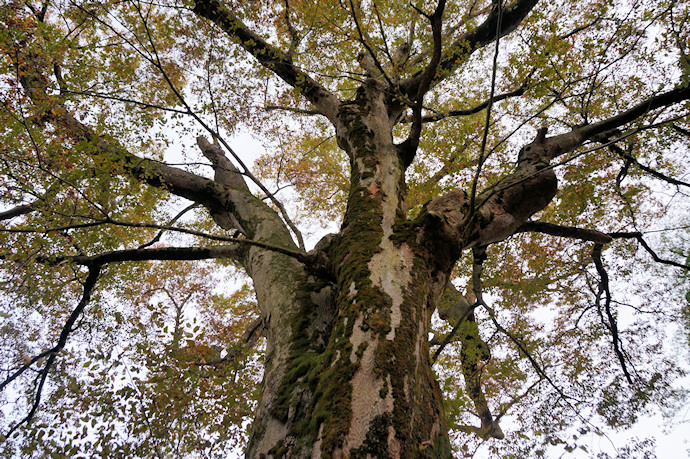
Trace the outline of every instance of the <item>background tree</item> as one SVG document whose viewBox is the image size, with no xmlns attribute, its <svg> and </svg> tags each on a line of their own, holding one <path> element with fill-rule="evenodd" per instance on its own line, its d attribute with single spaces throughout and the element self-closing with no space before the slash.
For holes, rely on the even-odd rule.
<svg viewBox="0 0 690 459">
<path fill-rule="evenodd" d="M 587 450 L 583 437 L 629 426 L 654 407 L 673 408 L 683 394 L 672 385 L 683 372 L 683 359 L 667 352 L 665 332 L 687 323 L 687 175 L 690 7 L 686 1 L 542 2 L 535 0 L 454 2 L 344 1 L 149 1 L 9 0 L 0 7 L 1 140 L 3 381 L 5 453 L 41 456 L 45 453 L 138 457 L 224 456 L 246 438 L 247 457 L 449 457 L 452 453 L 471 455 L 480 447 L 524 457 L 550 448 Z M 264 140 L 268 153 L 250 167 L 247 152 L 233 150 L 230 138 L 245 129 Z M 309 250 L 301 232 L 339 226 Z M 651 445 L 644 441 L 627 446 L 635 455 Z M 233 293 L 239 278 L 252 282 Z"/>
</svg>

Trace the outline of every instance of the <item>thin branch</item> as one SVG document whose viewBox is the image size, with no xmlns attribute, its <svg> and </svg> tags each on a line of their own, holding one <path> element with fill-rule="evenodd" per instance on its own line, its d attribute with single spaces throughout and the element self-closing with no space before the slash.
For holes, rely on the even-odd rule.
<svg viewBox="0 0 690 459">
<path fill-rule="evenodd" d="M 477 167 L 471 188 L 469 210 L 465 218 L 465 222 L 469 222 L 473 215 L 478 183 L 483 164 L 488 157 L 485 153 L 491 118 L 491 111 L 493 106 L 495 90 L 498 60 L 501 31 L 502 13 L 501 0 L 497 0 L 496 9 L 498 9 L 498 13 L 496 29 L 495 48 L 492 66 L 491 87 L 487 106 L 484 130 L 481 143 Z"/>
<path fill-rule="evenodd" d="M 183 110 L 162 106 L 141 101 L 104 93 L 85 91 L 78 91 L 66 89 L 62 91 L 66 94 L 81 95 L 106 100 L 110 100 L 127 104 L 132 104 L 147 109 L 153 109 L 178 114 L 187 115 L 189 114 L 187 110 Z"/>
<path fill-rule="evenodd" d="M 584 30 L 595 25 L 602 20 L 602 16 L 597 16 L 591 21 L 581 26 L 579 26 L 570 31 L 565 34 L 558 37 L 557 40 L 559 41 L 564 40 L 571 37 Z"/>
<path fill-rule="evenodd" d="M 539 0 L 518 0 L 500 8 L 493 7 L 483 23 L 462 35 L 449 46 L 444 54 L 432 84 L 437 84 L 445 77 L 452 74 L 473 52 L 493 42 L 496 38 L 497 23 L 499 15 L 501 16 L 501 26 L 499 30 L 499 37 L 503 37 L 515 30 L 537 4 Z M 402 84 L 408 94 L 414 94 L 421 78 L 421 73 L 406 80 Z"/>
<path fill-rule="evenodd" d="M 609 243 L 613 238 L 608 234 L 596 230 L 565 226 L 539 221 L 529 221 L 522 224 L 516 231 L 516 233 L 527 232 L 537 232 L 554 236 L 571 238 L 595 242 L 601 244 Z"/>
<path fill-rule="evenodd" d="M 485 255 L 484 248 L 473 248 L 475 255 L 475 262 L 473 266 L 473 275 L 472 279 L 474 292 L 478 302 L 489 314 L 489 316 L 496 329 L 508 337 L 517 347 L 522 354 L 524 354 L 538 375 L 549 383 L 566 402 L 571 399 L 575 400 L 574 397 L 569 396 L 564 393 L 541 367 L 536 360 L 526 348 L 522 342 L 498 322 L 495 310 L 484 301 L 483 297 L 481 277 L 483 269 L 482 265 Z"/>
<path fill-rule="evenodd" d="M 290 38 L 290 45 L 288 51 L 286 52 L 286 56 L 288 60 L 292 60 L 293 55 L 297 48 L 301 39 L 299 35 L 290 18 L 290 9 L 289 0 L 284 0 L 284 15 L 286 24 Z"/>
<path fill-rule="evenodd" d="M 199 204 L 195 203 L 190 205 L 178 213 L 166 226 L 171 226 L 179 220 L 183 216 L 188 212 L 194 209 L 199 207 Z M 139 249 L 143 249 L 148 247 L 154 244 L 159 241 L 164 233 L 168 229 L 160 229 L 154 238 L 148 242 L 143 244 L 138 247 Z"/>
<path fill-rule="evenodd" d="M 203 127 L 213 135 L 214 139 L 218 139 L 243 169 L 243 174 L 249 178 L 270 198 L 272 202 L 279 210 L 285 222 L 292 231 L 296 238 L 300 249 L 304 250 L 305 248 L 302 234 L 291 220 L 287 211 L 284 206 L 251 172 L 241 159 L 224 139 L 217 130 L 214 130 L 203 121 L 200 116 L 195 113 L 182 94 L 176 87 L 165 70 L 160 59 L 147 22 L 142 18 L 149 41 L 155 57 L 151 62 L 160 72 L 171 90 L 175 96 L 185 107 L 190 115 Z"/>
<path fill-rule="evenodd" d="M 384 48 L 384 52 L 392 64 L 395 65 L 394 59 L 392 55 L 388 46 L 388 40 L 383 23 L 379 9 L 375 1 L 374 0 L 373 5 L 374 11 L 377 19 L 377 23 L 379 28 L 379 33 L 380 33 Z"/>
<path fill-rule="evenodd" d="M 392 81 L 381 64 L 373 50 L 369 44 L 361 25 L 356 12 L 353 0 L 350 0 L 350 13 L 358 33 L 358 38 L 360 43 L 365 49 L 372 60 L 376 69 L 384 78 L 390 87 L 395 87 Z M 370 74 L 369 76 L 374 77 L 373 73 L 374 69 L 365 64 L 361 67 Z"/>
<path fill-rule="evenodd" d="M 407 139 L 398 147 L 405 167 L 409 166 L 412 162 L 416 154 L 419 145 L 423 123 L 422 117 L 423 101 L 425 95 L 429 90 L 439 67 L 442 55 L 442 20 L 445 7 L 445 0 L 439 0 L 436 9 L 432 15 L 426 15 L 415 7 L 418 12 L 427 17 L 431 24 L 433 40 L 433 54 L 427 66 L 418 81 L 416 91 L 413 98 L 414 102 L 412 109 L 412 125 Z"/>
<path fill-rule="evenodd" d="M 613 232 L 608 235 L 615 239 L 636 239 L 640 244 L 652 257 L 654 261 L 659 263 L 681 268 L 686 270 L 690 270 L 690 265 L 687 265 L 670 260 L 664 259 L 658 256 L 658 255 L 648 244 L 643 237 L 643 233 L 639 232 Z"/>
<path fill-rule="evenodd" d="M 688 130 L 676 124 L 673 124 L 672 126 L 674 130 L 690 138 L 690 130 Z"/>
<path fill-rule="evenodd" d="M 88 265 L 89 272 L 87 277 L 83 284 L 83 292 L 82 297 L 75 309 L 71 313 L 62 329 L 59 339 L 55 346 L 41 353 L 22 366 L 0 384 L 0 391 L 31 367 L 35 363 L 42 359 L 47 358 L 45 365 L 39 371 L 37 378 L 38 383 L 33 404 L 28 414 L 14 425 L 10 429 L 6 435 L 7 438 L 19 427 L 23 424 L 29 422 L 33 417 L 39 407 L 43 388 L 48 375 L 53 365 L 58 354 L 64 347 L 76 321 L 90 300 L 92 292 L 99 277 L 101 266 L 96 264 Z"/>
<path fill-rule="evenodd" d="M 489 105 L 509 98 L 522 96 L 525 92 L 525 87 L 523 86 L 513 91 L 505 93 L 492 97 L 469 109 L 455 110 L 451 110 L 446 113 L 438 113 L 433 115 L 425 116 L 421 119 L 425 123 L 436 122 L 445 119 L 449 117 L 466 116 L 478 113 L 488 107 Z"/>
<path fill-rule="evenodd" d="M 690 187 L 690 183 L 686 182 L 670 177 L 642 164 L 632 155 L 616 145 L 614 144 L 609 145 L 609 149 L 626 160 L 626 164 L 633 164 L 643 171 L 648 173 L 656 178 L 677 186 Z"/>
<path fill-rule="evenodd" d="M 339 101 L 332 93 L 294 65 L 289 56 L 267 42 L 251 30 L 238 18 L 233 14 L 229 8 L 217 0 L 195 0 L 192 12 L 213 22 L 218 26 L 232 39 L 256 59 L 262 65 L 273 72 L 291 86 L 298 90 L 327 117 L 334 123 L 336 120 Z"/>
<path fill-rule="evenodd" d="M 604 325 L 608 328 L 611 334 L 613 347 L 627 381 L 631 384 L 634 384 L 633 379 L 627 368 L 626 359 L 620 338 L 616 319 L 611 310 L 611 295 L 608 275 L 602 263 L 601 256 L 603 244 L 595 244 L 591 255 L 600 279 L 596 296 L 596 306 L 601 312 L 601 297 L 604 296 L 604 308 L 608 322 L 604 321 Z"/>
<path fill-rule="evenodd" d="M 288 111 L 295 113 L 309 115 L 322 115 L 321 111 L 310 109 L 305 109 L 294 107 L 290 107 L 274 105 L 266 105 L 264 108 L 265 111 L 279 110 Z"/>
<path fill-rule="evenodd" d="M 41 229 L 33 228 L 0 228 L 0 232 L 30 234 L 46 234 L 71 230 L 89 228 L 104 225 L 110 225 L 135 228 L 145 228 L 156 229 L 181 233 L 213 240 L 229 242 L 235 242 L 235 240 L 226 236 L 214 235 L 195 230 L 152 223 L 140 222 L 131 222 L 119 221 L 108 218 L 107 219 L 99 220 L 81 224 L 68 225 L 57 227 Z"/>
<path fill-rule="evenodd" d="M 472 313 L 472 312 L 480 303 L 476 302 L 470 306 L 466 313 L 458 317 L 450 333 L 446 335 L 435 352 L 432 358 L 432 364 L 436 363 L 437 359 L 448 344 L 452 342 L 460 327 L 468 318 Z"/>
</svg>

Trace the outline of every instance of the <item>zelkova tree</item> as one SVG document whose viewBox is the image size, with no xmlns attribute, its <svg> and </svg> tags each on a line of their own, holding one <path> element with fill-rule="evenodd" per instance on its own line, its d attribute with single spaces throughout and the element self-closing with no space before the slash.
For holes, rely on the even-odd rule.
<svg viewBox="0 0 690 459">
<path fill-rule="evenodd" d="M 142 457 L 223 456 L 243 438 L 243 425 L 253 411 L 246 457 L 445 457 L 472 453 L 480 446 L 525 457 L 546 447 L 587 450 L 586 436 L 629 426 L 650 409 L 678 406 L 674 379 L 682 373 L 682 357 L 667 354 L 666 346 L 687 322 L 687 215 L 690 76 L 690 4 L 680 0 L 628 1 L 298 1 L 170 0 L 160 1 L 5 0 L 0 8 L 2 262 L 4 442 L 5 452 Z M 232 134 L 250 130 L 269 151 L 251 166 L 248 152 L 233 148 Z M 308 250 L 300 230 L 330 227 L 337 229 Z M 245 273 L 252 286 L 229 294 L 229 271 Z M 258 351 L 262 351 L 263 381 L 259 380 Z"/>
</svg>

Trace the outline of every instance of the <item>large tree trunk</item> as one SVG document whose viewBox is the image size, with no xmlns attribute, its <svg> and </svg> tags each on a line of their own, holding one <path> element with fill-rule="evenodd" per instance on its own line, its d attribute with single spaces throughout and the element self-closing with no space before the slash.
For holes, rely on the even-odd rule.
<svg viewBox="0 0 690 459">
<path fill-rule="evenodd" d="M 318 249 L 327 253 L 332 270 L 328 278 L 296 269 L 284 257 L 262 273 L 273 271 L 273 282 L 256 282 L 257 292 L 267 285 L 277 291 L 275 280 L 282 278 L 290 281 L 278 283 L 286 290 L 272 294 L 282 302 L 291 301 L 290 313 L 269 319 L 267 369 L 260 406 L 247 457 L 275 456 L 304 457 L 449 457 L 450 450 L 441 396 L 431 372 L 428 341 L 429 323 L 435 301 L 445 287 L 449 264 L 439 271 L 427 247 L 416 244 L 404 228 L 404 170 L 394 146 L 382 91 L 372 89 L 354 102 L 341 108 L 338 129 L 339 142 L 350 156 L 353 170 L 347 213 L 340 233 L 327 239 Z"/>
<path fill-rule="evenodd" d="M 339 145 L 349 154 L 352 172 L 348 205 L 341 232 L 324 239 L 316 248 L 328 261 L 326 270 L 310 270 L 291 258 L 253 248 L 245 264 L 254 279 L 259 302 L 267 322 L 268 347 L 262 395 L 248 450 L 247 457 L 451 457 L 450 445 L 440 392 L 431 370 L 428 339 L 431 315 L 448 282 L 450 272 L 463 248 L 484 245 L 507 237 L 528 217 L 545 206 L 555 194 L 554 172 L 523 155 L 515 173 L 488 192 L 477 197 L 478 209 L 468 216 L 469 199 L 458 189 L 429 203 L 417 219 L 408 222 L 405 213 L 405 167 L 391 136 L 394 113 L 381 88 L 373 81 L 363 86 L 354 102 L 341 105 L 336 128 Z"/>
</svg>

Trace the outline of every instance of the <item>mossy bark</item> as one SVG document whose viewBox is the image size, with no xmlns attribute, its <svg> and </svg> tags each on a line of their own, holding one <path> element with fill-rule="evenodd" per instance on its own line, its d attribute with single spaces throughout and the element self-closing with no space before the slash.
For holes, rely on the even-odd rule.
<svg viewBox="0 0 690 459">
<path fill-rule="evenodd" d="M 374 79 L 361 87 L 354 101 L 341 104 L 337 117 L 336 133 L 339 146 L 348 153 L 351 165 L 351 181 L 346 213 L 340 232 L 319 247 L 328 261 L 328 268 L 317 272 L 287 256 L 252 248 L 245 259 L 248 272 L 252 275 L 267 324 L 266 371 L 247 457 L 374 457 L 379 458 L 452 457 L 440 390 L 432 374 L 428 340 L 431 316 L 448 283 L 450 272 L 463 249 L 506 238 L 526 219 L 549 202 L 555 192 L 555 176 L 537 160 L 521 160 L 515 173 L 476 199 L 482 204 L 473 212 L 469 212 L 467 194 L 457 189 L 430 202 L 413 222 L 406 218 L 404 164 L 391 134 L 396 114 L 383 86 Z M 292 244 L 286 231 L 274 231 L 263 214 L 256 227 L 256 236 L 286 246 Z M 272 223 L 280 227 L 276 216 Z"/>
</svg>

